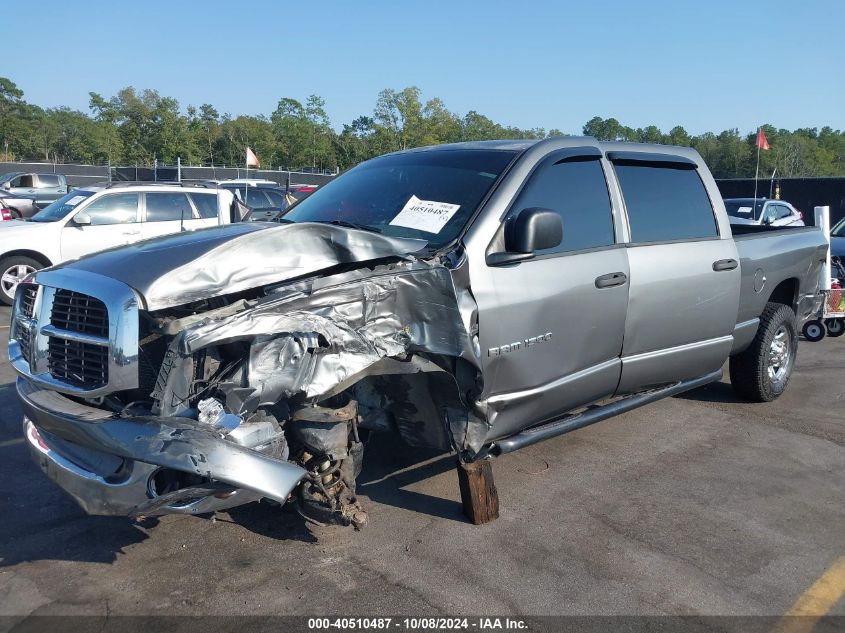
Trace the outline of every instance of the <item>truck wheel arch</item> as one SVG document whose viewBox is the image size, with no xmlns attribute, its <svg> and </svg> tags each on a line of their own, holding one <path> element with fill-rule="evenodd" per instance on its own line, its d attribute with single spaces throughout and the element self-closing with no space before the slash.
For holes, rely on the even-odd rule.
<svg viewBox="0 0 845 633">
<path fill-rule="evenodd" d="M 768 299 L 768 303 L 775 303 L 789 306 L 794 312 L 797 308 L 799 288 L 799 280 L 793 277 L 781 281 L 772 291 Z"/>
</svg>

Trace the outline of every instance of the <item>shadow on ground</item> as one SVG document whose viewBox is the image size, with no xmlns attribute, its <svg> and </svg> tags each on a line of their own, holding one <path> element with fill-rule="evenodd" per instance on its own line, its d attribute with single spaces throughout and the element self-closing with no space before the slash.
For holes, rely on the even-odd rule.
<svg viewBox="0 0 845 633">
<path fill-rule="evenodd" d="M 681 399 L 703 402 L 742 404 L 749 404 L 749 402 L 737 396 L 732 387 L 729 383 L 721 382 L 715 382 L 696 389 L 679 394 L 673 397 Z"/>
<path fill-rule="evenodd" d="M 20 414 L 14 396 L 14 384 L 2 384 L 0 388 L 0 411 L 4 412 L 0 432 L 0 460 L 5 463 L 4 477 L 0 482 L 0 500 L 4 509 L 4 521 L 0 522 L 0 568 L 37 560 L 57 560 L 110 563 L 128 547 L 148 539 L 146 530 L 159 524 L 159 519 L 147 518 L 141 522 L 121 517 L 89 517 L 69 498 L 43 475 L 30 458 L 25 442 L 16 440 L 20 438 Z M 366 445 L 363 471 L 358 479 L 357 491 L 367 507 L 372 502 L 442 519 L 463 523 L 467 522 L 459 501 L 455 455 L 406 445 L 399 437 L 391 434 L 373 434 Z M 276 540 L 286 540 L 314 543 L 315 539 L 294 501 L 282 507 L 271 502 L 254 503 L 216 514 L 214 521 L 236 524 L 255 534 Z M 714 383 L 675 397 L 704 402 L 744 402 L 735 396 L 729 384 Z M 441 492 L 442 496 L 416 491 L 415 484 L 441 476 L 452 472 L 452 477 L 442 477 L 442 485 L 426 486 L 427 490 Z M 212 520 L 210 515 L 196 519 Z"/>
</svg>

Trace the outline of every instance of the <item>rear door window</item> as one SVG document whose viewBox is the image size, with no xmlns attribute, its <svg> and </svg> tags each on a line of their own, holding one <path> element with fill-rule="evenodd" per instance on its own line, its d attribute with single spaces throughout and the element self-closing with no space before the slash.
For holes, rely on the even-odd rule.
<svg viewBox="0 0 845 633">
<path fill-rule="evenodd" d="M 105 195 L 95 200 L 81 211 L 90 217 L 92 226 L 133 223 L 137 221 L 139 195 L 135 193 L 119 193 Z"/>
<path fill-rule="evenodd" d="M 168 192 L 154 192 L 145 194 L 146 200 L 146 222 L 176 221 L 189 220 L 193 219 L 193 211 L 187 196 L 185 193 Z"/>
<path fill-rule="evenodd" d="M 716 238 L 718 234 L 715 216 L 709 197 L 696 170 L 687 165 L 669 166 L 635 162 L 615 164 L 615 170 L 619 181 L 628 215 L 632 241 L 638 243 Z"/>
<path fill-rule="evenodd" d="M 271 207 L 273 206 L 268 199 L 264 192 L 256 188 L 247 187 L 243 199 L 244 203 L 251 208 L 255 209 Z"/>
<path fill-rule="evenodd" d="M 206 219 L 214 219 L 218 217 L 218 211 L 217 194 L 202 194 L 192 193 L 190 195 L 191 199 L 198 210 L 201 218 Z"/>
<path fill-rule="evenodd" d="M 44 175 L 42 174 L 37 176 L 41 187 L 47 187 L 54 188 L 60 186 L 59 177 L 55 175 Z"/>
</svg>

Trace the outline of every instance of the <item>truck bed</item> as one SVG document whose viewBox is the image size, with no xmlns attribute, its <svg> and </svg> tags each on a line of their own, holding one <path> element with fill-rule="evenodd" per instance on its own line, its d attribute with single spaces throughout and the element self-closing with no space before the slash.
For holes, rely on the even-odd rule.
<svg viewBox="0 0 845 633">
<path fill-rule="evenodd" d="M 739 225 L 732 227 L 741 266 L 741 289 L 733 354 L 746 347 L 756 331 L 756 321 L 766 304 L 773 295 L 784 302 L 794 304 L 799 323 L 809 316 L 818 293 L 820 274 L 828 246 L 827 241 L 817 227 L 768 227 Z"/>
</svg>

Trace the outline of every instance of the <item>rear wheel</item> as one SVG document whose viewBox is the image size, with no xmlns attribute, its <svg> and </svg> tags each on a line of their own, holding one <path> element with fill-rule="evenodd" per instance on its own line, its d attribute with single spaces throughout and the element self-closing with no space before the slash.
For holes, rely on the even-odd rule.
<svg viewBox="0 0 845 633">
<path fill-rule="evenodd" d="M 833 318 L 825 321 L 827 331 L 827 335 L 831 337 L 837 337 L 842 336 L 845 332 L 845 319 L 839 318 Z"/>
<path fill-rule="evenodd" d="M 817 320 L 806 321 L 803 327 L 802 332 L 803 336 L 810 342 L 816 342 L 821 340 L 826 336 L 825 328 L 821 321 Z"/>
<path fill-rule="evenodd" d="M 765 402 L 772 401 L 781 395 L 785 389 L 791 376 L 797 352 L 798 339 L 794 312 L 789 306 L 768 302 L 761 316 L 757 333 L 749 348 L 737 355 L 730 358 L 730 375 L 733 388 L 742 397 L 752 401 Z"/>
<path fill-rule="evenodd" d="M 0 303 L 7 305 L 12 305 L 18 284 L 28 275 L 44 267 L 37 261 L 31 258 L 22 256 L 11 256 L 0 261 Z"/>
</svg>

